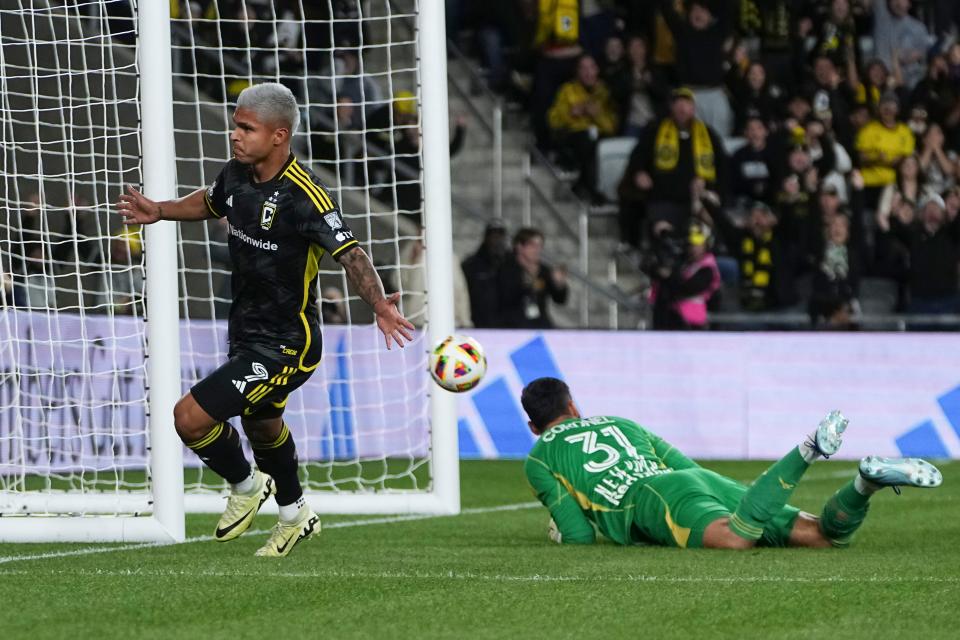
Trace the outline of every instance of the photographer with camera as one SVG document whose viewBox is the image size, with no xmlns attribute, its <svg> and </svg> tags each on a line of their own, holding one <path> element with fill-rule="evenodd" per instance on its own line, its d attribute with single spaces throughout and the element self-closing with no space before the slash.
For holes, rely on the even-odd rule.
<svg viewBox="0 0 960 640">
<path fill-rule="evenodd" d="M 712 232 L 709 225 L 696 218 L 702 211 L 719 209 L 719 199 L 715 193 L 706 190 L 704 181 L 696 180 L 692 188 L 693 211 L 695 219 L 679 234 L 669 222 L 661 221 L 653 229 L 653 250 L 645 270 L 652 280 L 651 299 L 653 306 L 653 329 L 658 330 L 702 330 L 708 327 L 708 303 L 721 286 L 721 279 L 715 256 L 712 252 Z"/>
</svg>

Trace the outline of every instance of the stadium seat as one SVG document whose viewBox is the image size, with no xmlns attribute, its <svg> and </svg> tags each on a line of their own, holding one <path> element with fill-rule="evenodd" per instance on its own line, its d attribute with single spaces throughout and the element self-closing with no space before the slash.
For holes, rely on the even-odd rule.
<svg viewBox="0 0 960 640">
<path fill-rule="evenodd" d="M 597 181 L 596 190 L 612 202 L 618 201 L 617 189 L 626 167 L 631 153 L 637 141 L 634 137 L 616 137 L 600 140 L 597 146 Z"/>
</svg>

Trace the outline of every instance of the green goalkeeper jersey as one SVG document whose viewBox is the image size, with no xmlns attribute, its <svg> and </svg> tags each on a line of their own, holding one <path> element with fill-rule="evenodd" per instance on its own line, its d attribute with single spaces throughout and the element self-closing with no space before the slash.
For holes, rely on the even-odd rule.
<svg viewBox="0 0 960 640">
<path fill-rule="evenodd" d="M 657 436 L 632 421 L 610 416 L 570 419 L 558 424 L 543 433 L 533 447 L 525 462 L 525 474 L 537 497 L 549 510 L 566 543 L 592 543 L 595 539 L 595 526 L 607 537 L 620 544 L 633 544 L 644 539 L 634 527 L 635 496 L 644 484 L 671 472 L 699 466 Z"/>
</svg>

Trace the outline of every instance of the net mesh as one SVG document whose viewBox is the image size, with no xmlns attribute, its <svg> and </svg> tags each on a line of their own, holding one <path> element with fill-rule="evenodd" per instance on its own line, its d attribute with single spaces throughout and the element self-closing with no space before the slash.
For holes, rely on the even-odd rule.
<svg viewBox="0 0 960 640">
<path fill-rule="evenodd" d="M 123 183 L 140 184 L 138 81 L 133 30 L 119 31 L 107 38 L 111 2 L 55 3 L 3 0 L 0 4 L 0 40 L 2 203 L 0 214 L 0 497 L 0 513 L 21 508 L 9 496 L 28 491 L 114 492 L 146 489 L 149 483 L 143 470 L 147 459 L 145 341 L 143 294 L 144 273 L 140 230 L 122 228 L 110 214 L 110 206 Z"/>
<path fill-rule="evenodd" d="M 94 494 L 149 491 L 148 461 L 144 249 L 141 229 L 123 228 L 111 208 L 124 184 L 142 184 L 135 2 L 107 0 L 68 3 L 33 0 L 0 0 L 3 200 L 0 227 L 0 514 L 25 512 L 23 496 L 67 491 Z M 422 245 L 416 3 L 391 1 L 211 0 L 171 4 L 175 143 L 179 195 L 210 184 L 230 155 L 228 137 L 234 101 L 242 88 L 268 79 L 290 86 L 303 110 L 293 152 L 323 179 L 390 290 L 402 291 L 401 309 L 418 327 L 424 324 L 426 295 Z M 312 491 L 429 490 L 431 486 L 426 355 L 422 331 L 407 349 L 387 352 L 367 306 L 350 292 L 341 267 L 328 258 L 321 262 L 320 292 L 325 358 L 309 382 L 289 398 L 285 416 L 298 444 L 303 482 Z M 179 225 L 182 381 L 184 391 L 227 359 L 226 324 L 231 300 L 226 226 L 222 220 Z M 222 492 L 225 484 L 188 451 L 185 455 L 187 493 Z"/>
<path fill-rule="evenodd" d="M 402 309 L 418 327 L 424 323 L 425 282 L 420 221 L 421 195 L 415 2 L 293 2 L 218 2 L 202 7 L 189 3 L 173 21 L 176 148 L 181 194 L 211 184 L 229 155 L 228 131 L 235 98 L 246 86 L 265 81 L 278 81 L 293 90 L 303 111 L 293 151 L 316 171 L 341 204 L 343 216 L 375 263 L 388 289 L 403 290 Z M 285 417 L 297 441 L 305 487 L 314 490 L 413 490 L 430 488 L 428 404 L 425 349 L 420 337 L 403 351 L 386 352 L 368 308 L 349 292 L 343 269 L 329 257 L 320 264 L 320 293 L 325 359 L 310 381 L 288 400 Z M 225 331 L 230 299 L 226 220 L 180 226 L 184 390 L 226 360 Z M 221 490 L 224 482 L 187 455 L 186 462 L 196 466 L 187 477 L 187 491 Z"/>
</svg>

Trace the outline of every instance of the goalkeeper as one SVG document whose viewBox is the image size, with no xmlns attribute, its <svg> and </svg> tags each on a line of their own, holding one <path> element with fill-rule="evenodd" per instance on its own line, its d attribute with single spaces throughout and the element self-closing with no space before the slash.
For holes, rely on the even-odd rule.
<svg viewBox="0 0 960 640">
<path fill-rule="evenodd" d="M 231 483 L 231 493 L 214 535 L 219 542 L 234 539 L 248 529 L 263 503 L 274 493 L 281 515 L 266 544 L 256 552 L 262 556 L 285 556 L 299 542 L 319 530 L 319 519 L 303 500 L 295 443 L 282 417 L 289 394 L 307 381 L 321 361 L 321 338 L 316 289 L 319 260 L 326 251 L 341 264 L 360 297 L 373 308 L 378 326 L 385 336 L 387 348 L 411 339 L 413 326 L 397 310 L 398 293 L 387 297 L 377 272 L 342 217 L 337 203 L 313 173 L 299 163 L 291 151 L 291 139 L 301 115 L 292 92 L 281 84 L 266 83 L 246 88 L 238 97 L 230 139 L 234 158 L 226 163 L 214 183 L 175 201 L 153 202 L 131 186 L 117 206 L 126 224 L 150 224 L 161 220 L 192 221 L 227 217 L 232 274 L 232 301 L 229 319 L 229 360 L 186 393 L 174 409 L 174 425 L 182 441 L 211 469 Z M 256 467 L 252 467 L 241 448 L 240 435 L 227 420 L 242 415 L 241 424 L 251 444 Z"/>
<path fill-rule="evenodd" d="M 817 459 L 838 452 L 847 421 L 839 412 L 831 412 L 800 445 L 774 464 L 749 487 L 697 465 L 660 438 L 627 419 L 603 416 L 582 418 L 565 383 L 555 378 L 537 378 L 524 388 L 521 398 L 532 432 L 540 437 L 525 462 L 525 473 L 539 499 L 551 513 L 550 538 L 559 543 L 593 543 L 597 530 L 619 544 L 650 544 L 688 548 L 748 549 L 755 546 L 846 547 L 866 516 L 871 494 L 890 485 L 898 494 L 900 486 L 937 487 L 943 480 L 939 470 L 923 460 L 912 458 L 888 459 L 869 456 L 861 461 L 858 474 L 828 500 L 819 519 L 786 503 L 807 468 Z"/>
</svg>

